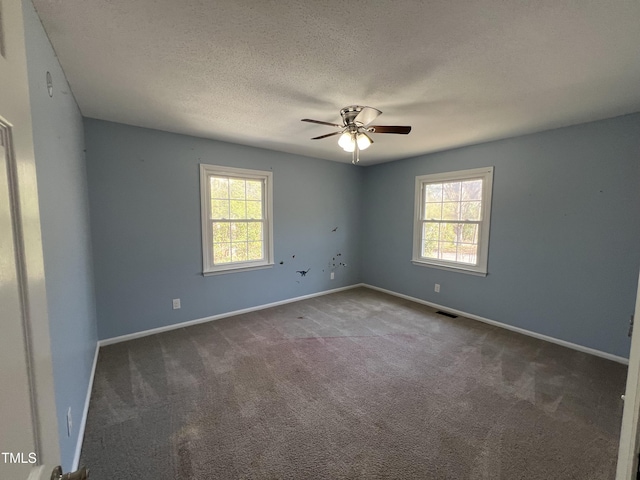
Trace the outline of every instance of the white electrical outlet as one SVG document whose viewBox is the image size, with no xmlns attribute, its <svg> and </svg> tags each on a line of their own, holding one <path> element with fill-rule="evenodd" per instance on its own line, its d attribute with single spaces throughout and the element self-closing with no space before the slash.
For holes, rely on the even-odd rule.
<svg viewBox="0 0 640 480">
<path fill-rule="evenodd" d="M 181 301 L 178 297 L 178 299 L 173 299 L 172 301 L 172 305 L 174 310 L 176 309 L 180 309 L 181 307 Z"/>
<path fill-rule="evenodd" d="M 440 284 L 435 284 L 434 290 L 436 293 L 440 293 Z"/>
<path fill-rule="evenodd" d="M 67 413 L 67 431 L 69 438 L 71 435 L 73 425 L 72 418 L 71 407 L 69 407 Z"/>
<path fill-rule="evenodd" d="M 335 276 L 335 272 L 331 272 L 330 275 L 330 279 L 333 280 L 334 280 Z"/>
</svg>

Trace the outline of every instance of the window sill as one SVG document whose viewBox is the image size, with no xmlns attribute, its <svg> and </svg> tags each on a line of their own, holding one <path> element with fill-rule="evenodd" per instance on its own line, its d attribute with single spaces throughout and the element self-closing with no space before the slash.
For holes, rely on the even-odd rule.
<svg viewBox="0 0 640 480">
<path fill-rule="evenodd" d="M 267 264 L 256 265 L 248 266 L 237 266 L 214 270 L 205 271 L 201 274 L 204 276 L 211 276 L 224 274 L 244 272 L 254 270 L 265 269 L 273 267 L 274 263 L 269 263 Z"/>
<path fill-rule="evenodd" d="M 489 273 L 480 271 L 468 269 L 464 267 L 459 267 L 449 266 L 431 263 L 426 262 L 422 261 L 413 260 L 411 261 L 415 266 L 427 267 L 467 274 L 477 276 L 486 277 Z"/>
</svg>

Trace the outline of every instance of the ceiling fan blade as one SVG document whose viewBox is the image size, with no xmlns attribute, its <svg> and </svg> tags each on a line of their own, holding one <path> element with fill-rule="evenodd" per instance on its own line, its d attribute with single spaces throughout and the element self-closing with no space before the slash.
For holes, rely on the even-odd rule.
<svg viewBox="0 0 640 480">
<path fill-rule="evenodd" d="M 340 134 L 343 132 L 341 131 L 337 131 L 339 132 L 335 132 L 320 136 L 311 138 L 313 140 L 317 139 L 321 139 L 336 135 Z"/>
<path fill-rule="evenodd" d="M 411 130 L 412 126 L 385 126 L 373 125 L 368 128 L 373 129 L 371 133 L 383 133 L 404 134 L 409 134 Z"/>
<path fill-rule="evenodd" d="M 364 106 L 358 115 L 354 118 L 354 122 L 359 122 L 366 126 L 367 125 L 376 118 L 383 112 L 374 108 Z"/>
<path fill-rule="evenodd" d="M 343 128 L 343 125 L 321 121 L 310 119 L 302 119 L 301 121 L 313 123 L 330 126 L 334 126 L 339 128 Z"/>
</svg>

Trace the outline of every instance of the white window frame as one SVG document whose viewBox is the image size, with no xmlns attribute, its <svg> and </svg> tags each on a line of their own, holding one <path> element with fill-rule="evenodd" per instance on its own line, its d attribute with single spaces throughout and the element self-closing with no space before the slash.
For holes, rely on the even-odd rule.
<svg viewBox="0 0 640 480">
<path fill-rule="evenodd" d="M 494 166 L 482 168 L 417 176 L 415 180 L 414 231 L 412 261 L 414 265 L 437 268 L 484 276 L 488 275 L 488 259 L 490 220 L 493 176 Z M 425 186 L 429 184 L 472 179 L 483 179 L 481 215 L 479 226 L 477 264 L 473 265 L 447 260 L 422 257 L 422 234 L 424 199 Z"/>
<path fill-rule="evenodd" d="M 200 164 L 201 223 L 202 241 L 203 275 L 212 275 L 252 270 L 264 268 L 269 268 L 274 265 L 273 240 L 273 172 L 204 164 Z M 254 180 L 260 180 L 263 184 L 263 211 L 264 219 L 263 238 L 264 258 L 258 261 L 250 261 L 236 262 L 214 265 L 212 248 L 213 242 L 213 234 L 211 226 L 211 195 L 209 178 L 212 176 L 224 176 Z"/>
</svg>

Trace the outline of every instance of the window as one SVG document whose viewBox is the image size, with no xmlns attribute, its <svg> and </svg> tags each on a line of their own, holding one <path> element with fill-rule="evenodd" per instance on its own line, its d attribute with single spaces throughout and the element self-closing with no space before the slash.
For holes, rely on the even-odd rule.
<svg viewBox="0 0 640 480">
<path fill-rule="evenodd" d="M 493 167 L 484 168 L 416 177 L 415 196 L 415 223 L 414 230 L 413 263 L 422 266 L 432 266 L 482 275 L 487 275 L 488 248 Z"/>
<path fill-rule="evenodd" d="M 272 216 L 272 173 L 268 172 L 200 164 L 203 261 L 203 271 L 205 275 L 261 268 L 273 265 Z"/>
</svg>

